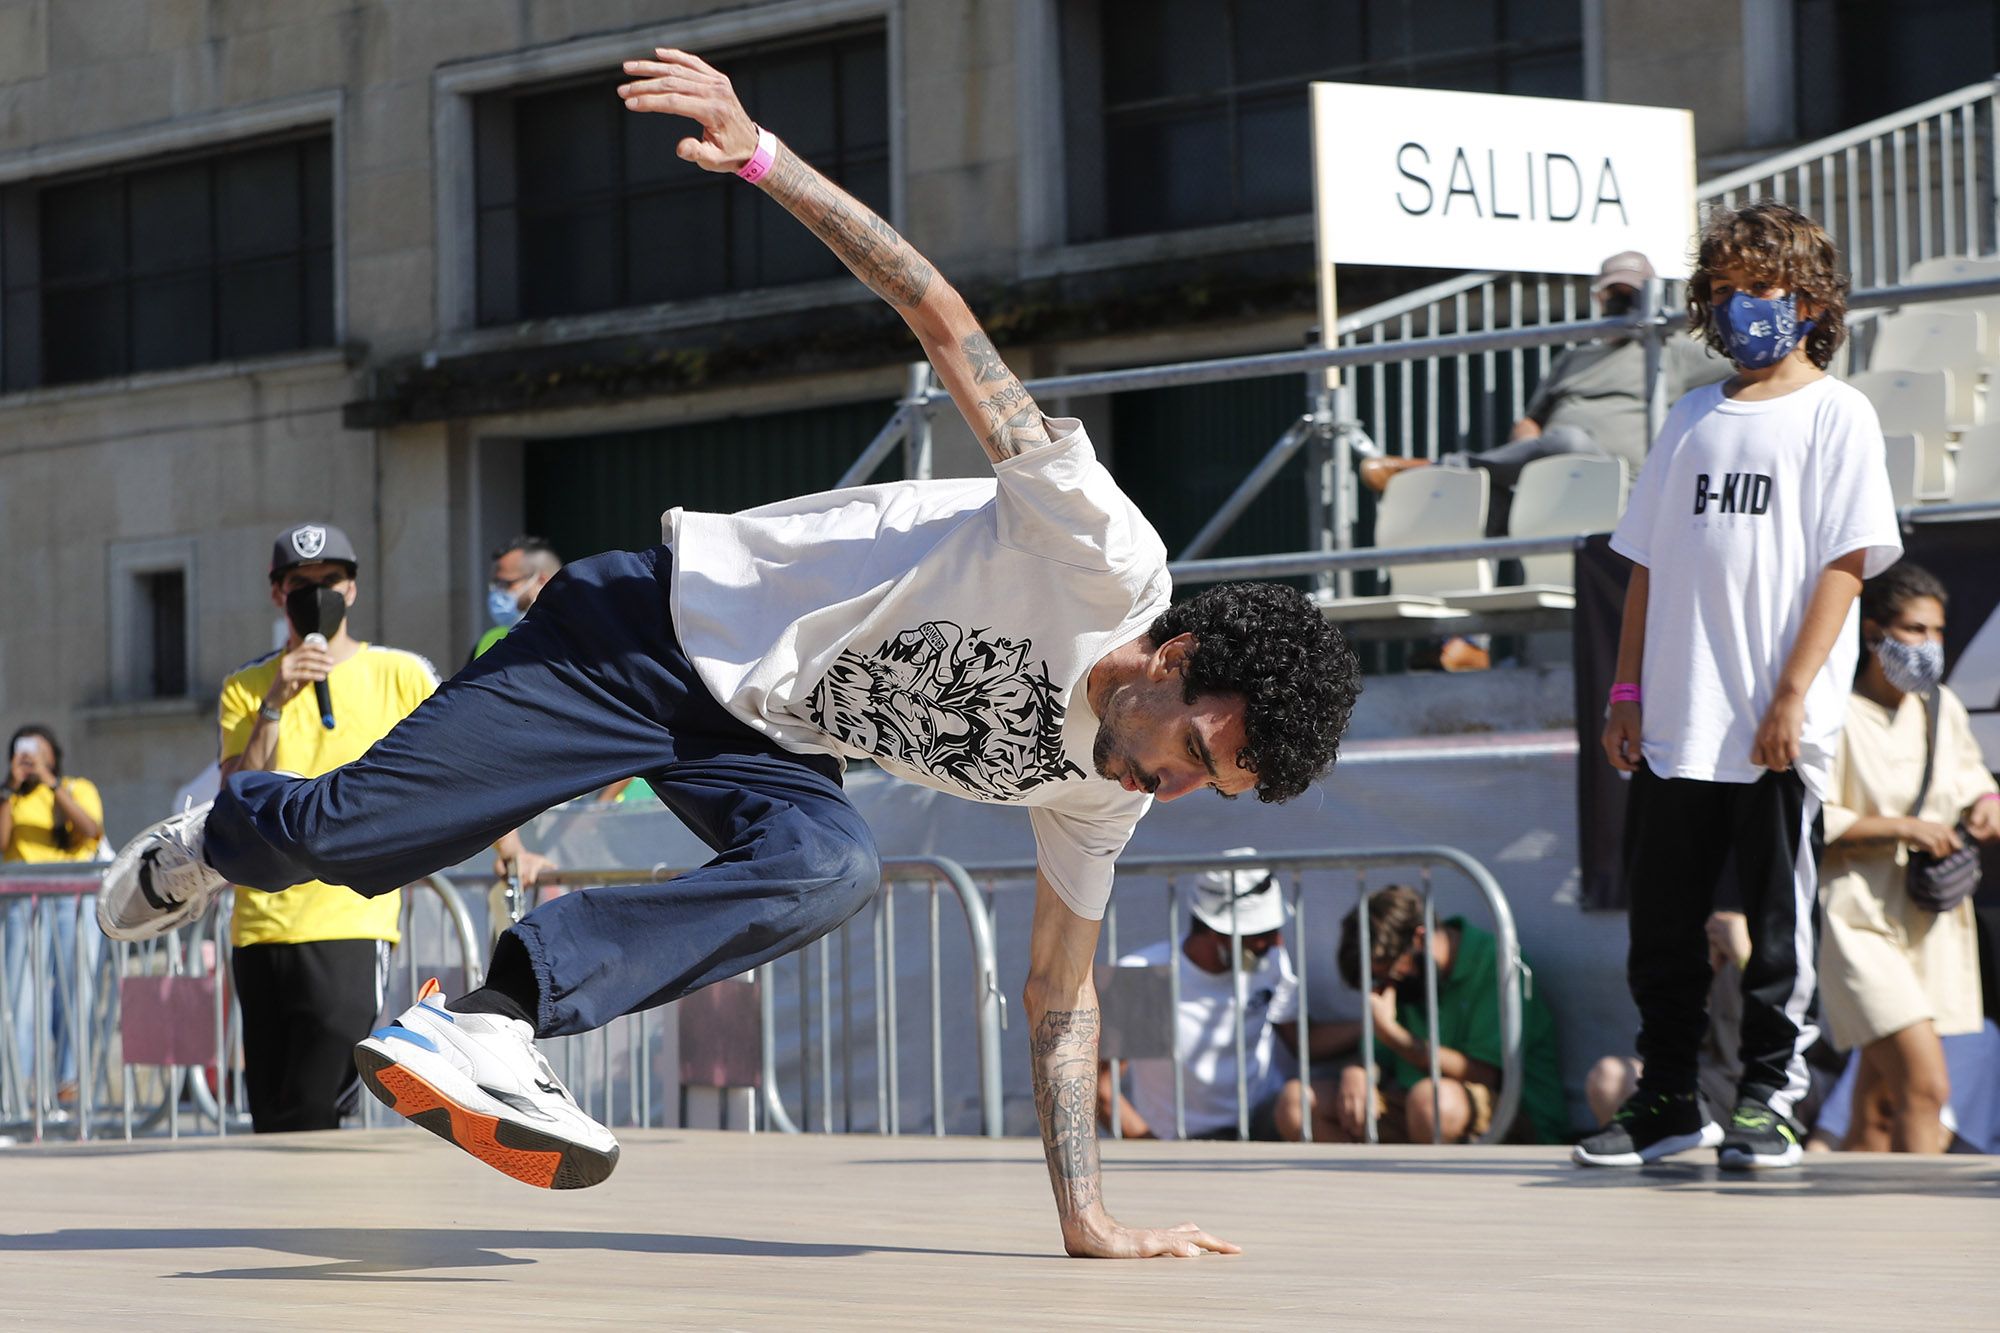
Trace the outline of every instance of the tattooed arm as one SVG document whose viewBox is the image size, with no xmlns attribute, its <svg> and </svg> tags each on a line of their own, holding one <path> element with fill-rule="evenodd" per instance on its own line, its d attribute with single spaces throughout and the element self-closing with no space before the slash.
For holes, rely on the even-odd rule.
<svg viewBox="0 0 2000 1333">
<path fill-rule="evenodd" d="M 898 310 L 920 341 L 937 374 L 993 462 L 998 463 L 1049 440 L 1037 405 L 1002 359 L 959 294 L 890 225 L 779 143 L 770 169 L 757 185 L 819 237 L 864 284 Z M 711 172 L 735 172 L 750 160 L 757 148 L 758 130 L 722 74 L 687 52 L 659 49 L 656 60 L 627 61 L 623 69 L 633 80 L 618 90 L 629 110 L 680 115 L 697 121 L 703 134 L 680 141 L 679 156 Z"/>
<path fill-rule="evenodd" d="M 1103 1206 L 1096 1125 L 1099 1013 L 1092 975 L 1099 923 L 1075 915 L 1039 873 L 1025 1005 L 1029 1017 L 1034 1098 L 1065 1247 L 1073 1257 L 1130 1258 L 1161 1256 L 1192 1257 L 1205 1251 L 1236 1253 L 1238 1247 L 1209 1235 L 1190 1222 L 1166 1229 L 1128 1228 L 1114 1221 Z"/>
</svg>

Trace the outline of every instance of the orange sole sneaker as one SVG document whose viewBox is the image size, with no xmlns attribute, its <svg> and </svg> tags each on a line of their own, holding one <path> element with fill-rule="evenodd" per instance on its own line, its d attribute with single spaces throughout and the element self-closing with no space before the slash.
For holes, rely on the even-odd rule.
<svg viewBox="0 0 2000 1333">
<path fill-rule="evenodd" d="M 615 1146 L 608 1154 L 586 1149 L 560 1138 L 462 1106 L 405 1067 L 377 1051 L 359 1047 L 354 1056 L 363 1084 L 377 1099 L 392 1110 L 499 1171 L 526 1184 L 543 1189 L 576 1189 L 597 1185 L 610 1175 L 619 1157 Z"/>
</svg>

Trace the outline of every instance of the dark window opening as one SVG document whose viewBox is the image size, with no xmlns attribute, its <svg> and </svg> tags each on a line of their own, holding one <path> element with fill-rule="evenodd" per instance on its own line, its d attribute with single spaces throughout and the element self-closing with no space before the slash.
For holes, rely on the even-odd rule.
<svg viewBox="0 0 2000 1333">
<path fill-rule="evenodd" d="M 1972 84 L 1987 82 L 2000 64 L 2000 7 L 1991 0 L 1794 0 L 1796 126 L 1802 138 L 1822 137 Z"/>
<path fill-rule="evenodd" d="M 319 134 L 65 180 L 28 182 L 0 194 L 0 327 L 4 332 L 4 383 L 12 391 L 333 345 L 331 136 Z"/>
<path fill-rule="evenodd" d="M 140 574 L 142 614 L 146 617 L 146 690 L 149 698 L 180 698 L 188 695 L 186 599 L 186 576 L 184 570 L 172 569 Z"/>
<path fill-rule="evenodd" d="M 676 146 L 692 127 L 681 117 L 626 112 L 603 76 L 588 81 L 484 97 L 476 105 L 478 320 L 486 325 L 654 304 L 839 276 L 845 269 L 826 247 L 773 203 L 731 177 L 709 173 L 677 158 Z M 877 212 L 889 212 L 888 82 L 885 37 L 879 28 L 720 58 L 743 102 L 807 161 Z"/>
<path fill-rule="evenodd" d="M 1070 240 L 1082 241 L 1305 213 L 1310 209 L 1311 166 L 1306 84 L 1320 80 L 1577 98 L 1582 90 L 1581 4 L 1576 0 L 1097 0 L 1084 0 L 1063 8 Z"/>
</svg>

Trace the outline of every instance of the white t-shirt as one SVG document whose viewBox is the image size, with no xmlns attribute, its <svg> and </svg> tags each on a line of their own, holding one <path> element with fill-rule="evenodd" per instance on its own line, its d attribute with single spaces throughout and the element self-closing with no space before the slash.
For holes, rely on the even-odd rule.
<svg viewBox="0 0 2000 1333">
<path fill-rule="evenodd" d="M 1214 974 L 1195 966 L 1165 940 L 1122 957 L 1117 966 L 1160 966 L 1172 959 L 1180 970 L 1180 1000 L 1176 1028 L 1176 1046 L 1184 1066 L 1184 1120 L 1190 1137 L 1237 1125 L 1235 1021 L 1239 979 L 1244 1009 L 1247 1101 L 1253 1110 L 1281 1089 L 1286 1076 L 1277 1063 L 1274 1025 L 1297 1021 L 1297 983 L 1285 947 L 1270 948 L 1251 972 Z M 1174 1071 L 1171 1059 L 1145 1059 L 1126 1062 L 1130 1073 L 1128 1100 L 1158 1138 L 1174 1138 Z"/>
<path fill-rule="evenodd" d="M 898 776 L 968 799 L 1029 805 L 1040 865 L 1063 900 L 1083 917 L 1099 918 L 1110 893 L 1113 863 L 1152 799 L 1095 775 L 1091 752 L 1098 724 L 1086 697 L 1086 674 L 1108 652 L 1142 635 L 1171 601 L 1165 549 L 1157 534 L 1098 461 L 1079 421 L 1050 418 L 1050 442 L 996 465 L 991 478 L 902 482 L 810 495 L 727 516 L 672 509 L 663 516 L 664 537 L 673 550 L 672 615 L 681 643 L 707 688 L 731 713 L 789 750 L 871 759 Z"/>
<path fill-rule="evenodd" d="M 1864 578 L 1893 565 L 1902 550 L 1878 418 L 1869 400 L 1852 387 L 1829 376 L 1774 400 L 1746 401 L 1725 398 L 1721 383 L 1694 389 L 1674 405 L 1637 481 L 1610 545 L 1650 571 L 1642 679 L 1643 756 L 1658 777 L 1746 783 L 1764 771 L 1750 759 L 1755 737 L 1796 638 L 1814 586 L 1828 563 L 1865 549 Z M 1797 769 L 1809 789 L 1823 801 L 1859 653 L 1857 604 L 1807 693 Z"/>
</svg>

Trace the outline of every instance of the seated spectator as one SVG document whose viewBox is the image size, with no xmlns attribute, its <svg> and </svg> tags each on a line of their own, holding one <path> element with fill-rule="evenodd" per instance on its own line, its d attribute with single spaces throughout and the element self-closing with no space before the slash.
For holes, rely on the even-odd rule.
<svg viewBox="0 0 2000 1333">
<path fill-rule="evenodd" d="M 1941 1113 L 1953 1096 L 1942 1036 L 1980 1032 L 1983 1020 L 1977 935 L 1971 898 L 1939 913 L 1922 906 L 1907 893 L 1907 866 L 1914 851 L 1944 855 L 1970 841 L 2000 841 L 2000 796 L 1958 696 L 1942 685 L 1946 591 L 1934 576 L 1905 560 L 1865 583 L 1861 598 L 1862 660 L 1830 779 L 1831 794 L 1823 810 L 1827 848 L 1822 864 L 1821 1001 L 1834 1044 L 1861 1052 L 1847 1147 L 1875 1151 L 1943 1153 L 1952 1140 Z"/>
<path fill-rule="evenodd" d="M 1698 1058 L 1698 1090 L 1706 1120 L 1715 1130 L 1700 1146 L 1715 1147 L 1721 1140 L 1720 1122 L 1732 1114 L 1741 1077 L 1740 1043 L 1742 1014 L 1741 975 L 1752 951 L 1747 919 L 1741 912 L 1725 910 L 1712 913 L 1705 924 L 1713 980 L 1708 999 L 1708 1026 Z M 1637 1089 L 1644 1062 L 1633 1056 L 1605 1056 L 1594 1065 L 1586 1078 L 1586 1095 L 1595 1124 L 1606 1125 Z M 1839 1070 L 1839 1056 L 1823 1041 L 1806 1052 L 1811 1088 L 1795 1105 L 1793 1117 L 1811 1129 Z"/>
<path fill-rule="evenodd" d="M 1244 1017 L 1246 1080 L 1251 1139 L 1274 1140 L 1283 1137 L 1276 1099 L 1287 1082 L 1277 1046 L 1295 1046 L 1297 1013 L 1297 983 L 1281 937 L 1287 909 L 1272 874 L 1261 866 L 1205 872 L 1196 878 L 1189 929 L 1181 944 L 1180 997 L 1174 1036 L 1183 1068 L 1183 1118 L 1189 1139 L 1236 1139 L 1238 1134 L 1235 1016 L 1240 1009 Z M 1099 1122 L 1108 1128 L 1115 1113 L 1125 1138 L 1175 1138 L 1175 1072 L 1171 1059 L 1125 1060 L 1130 1090 L 1122 1094 L 1114 1085 L 1109 1061 L 1099 1065 Z M 1162 941 L 1119 958 L 1118 967 L 1158 967 L 1174 962 L 1170 942 Z M 1329 1055 L 1338 1049 L 1342 1028 L 1350 1045 L 1355 1025 L 1328 1024 L 1311 1029 L 1315 1055 L 1325 1043 Z M 1232 969 L 1231 916 L 1241 937 L 1242 974 Z"/>
<path fill-rule="evenodd" d="M 1377 1048 L 1389 1056 L 1376 1079 L 1360 1064 L 1343 1069 L 1336 1080 L 1316 1081 L 1311 1104 L 1316 1141 L 1362 1142 L 1372 1101 L 1381 1142 L 1466 1142 L 1488 1132 L 1501 1082 L 1502 1052 L 1496 942 L 1492 934 L 1455 916 L 1443 922 L 1433 939 L 1424 929 L 1422 897 L 1406 886 L 1392 886 L 1369 895 L 1371 1007 Z M 1512 1142 L 1556 1142 L 1568 1136 L 1553 1017 L 1539 995 L 1528 990 L 1522 998 L 1522 1086 L 1518 1114 L 1506 1137 Z M 1435 1101 L 1429 1073 L 1423 957 L 1427 950 L 1435 962 L 1438 988 L 1439 1081 Z M 1344 919 L 1337 958 L 1344 981 L 1358 990 L 1360 983 L 1357 907 Z"/>
<path fill-rule="evenodd" d="M 50 729 L 32 724 L 21 727 L 11 738 L 8 790 L 0 806 L 0 860 L 11 864 L 96 860 L 103 835 L 101 797 L 91 780 L 63 775 L 62 750 Z M 0 957 L 0 977 L 9 981 L 7 1000 L 13 1014 L 16 1067 L 42 1077 L 38 1062 L 45 1051 L 55 1072 L 57 1106 L 66 1106 L 75 1100 L 76 1058 L 64 994 L 76 994 L 74 973 L 80 897 L 63 896 L 43 899 L 39 934 L 49 986 L 41 1007 L 44 1044 L 38 1047 L 30 949 L 35 936 L 28 897 L 1 898 L 0 934 L 4 934 L 4 957 Z M 85 932 L 86 967 L 94 963 L 99 935 L 93 927 Z"/>
<path fill-rule="evenodd" d="M 1540 381 L 1523 417 L 1512 426 L 1508 443 L 1488 450 L 1451 454 L 1441 460 L 1446 466 L 1479 467 L 1491 475 L 1488 534 L 1505 536 L 1514 486 L 1525 464 L 1546 456 L 1580 453 L 1624 458 L 1635 476 L 1645 458 L 1651 437 L 1646 412 L 1646 350 L 1644 340 L 1611 335 L 1571 348 L 1560 355 Z M 1592 287 L 1602 318 L 1628 315 L 1637 307 L 1640 288 L 1656 274 L 1646 255 L 1632 250 L 1606 258 Z M 1691 389 L 1727 377 L 1732 366 L 1689 337 L 1667 338 L 1662 354 L 1666 362 L 1665 402 L 1671 403 Z M 1365 460 L 1360 467 L 1362 482 L 1379 493 L 1397 472 L 1427 465 L 1427 460 L 1385 456 Z"/>
</svg>

